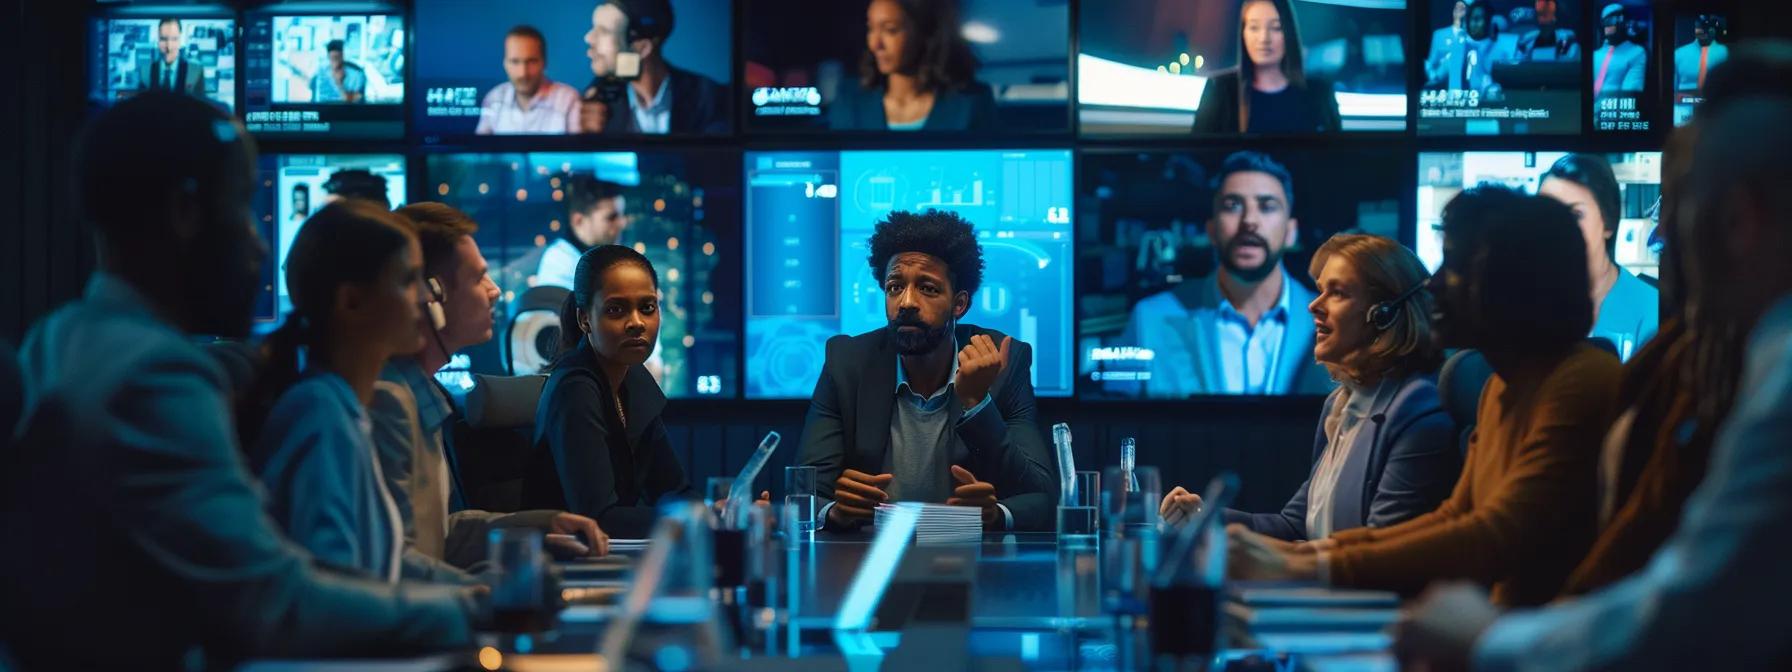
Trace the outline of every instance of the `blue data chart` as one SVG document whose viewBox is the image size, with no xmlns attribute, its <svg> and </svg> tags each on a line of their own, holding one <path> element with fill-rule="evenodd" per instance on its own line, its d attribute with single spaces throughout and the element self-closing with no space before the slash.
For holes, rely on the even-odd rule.
<svg viewBox="0 0 1792 672">
<path fill-rule="evenodd" d="M 826 339 L 837 334 L 862 335 L 887 324 L 882 288 L 868 263 L 868 240 L 879 221 L 896 211 L 949 210 L 973 223 L 985 255 L 984 279 L 963 322 L 999 330 L 1034 347 L 1033 381 L 1039 396 L 1069 395 L 1075 379 L 1069 355 L 1072 336 L 1071 152 L 1065 150 L 981 151 L 752 152 L 746 159 L 748 193 L 747 394 L 750 398 L 790 398 L 810 395 L 824 363 Z"/>
</svg>

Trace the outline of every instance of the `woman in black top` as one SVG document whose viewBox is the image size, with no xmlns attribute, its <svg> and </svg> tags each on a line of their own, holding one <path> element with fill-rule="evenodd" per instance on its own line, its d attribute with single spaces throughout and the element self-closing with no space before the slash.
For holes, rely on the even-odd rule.
<svg viewBox="0 0 1792 672">
<path fill-rule="evenodd" d="M 662 499 L 691 497 L 692 488 L 673 450 L 660 415 L 667 399 L 643 365 L 654 350 L 661 322 L 657 275 L 649 260 L 628 246 L 604 245 L 587 250 L 577 263 L 572 290 L 561 311 L 563 351 L 552 367 L 539 403 L 534 435 L 536 446 L 523 494 L 525 508 L 560 509 L 593 518 L 612 536 L 641 539 L 649 534 Z"/>
<path fill-rule="evenodd" d="M 958 0 L 872 0 L 867 6 L 866 49 L 860 62 L 858 82 L 843 82 L 827 113 L 832 130 L 875 131 L 986 131 L 998 126 L 993 88 L 974 79 L 981 63 L 962 34 Z"/>
<path fill-rule="evenodd" d="M 1206 82 L 1193 127 L 1194 133 L 1302 133 L 1339 131 L 1341 124 L 1334 88 L 1330 81 L 1306 78 L 1302 46 L 1296 20 L 1286 0 L 1246 0 L 1241 11 L 1241 50 L 1240 67 L 1214 76 Z"/>
</svg>

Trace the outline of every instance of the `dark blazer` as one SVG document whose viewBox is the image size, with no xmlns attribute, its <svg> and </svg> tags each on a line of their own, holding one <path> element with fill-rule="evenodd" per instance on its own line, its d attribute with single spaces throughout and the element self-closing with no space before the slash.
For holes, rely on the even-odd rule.
<svg viewBox="0 0 1792 672">
<path fill-rule="evenodd" d="M 1441 406 L 1434 374 L 1421 374 L 1379 389 L 1371 409 L 1371 426 L 1361 428 L 1356 437 L 1356 444 L 1343 467 L 1333 494 L 1332 525 L 1333 532 L 1362 527 L 1384 528 L 1435 510 L 1452 492 L 1460 476 L 1463 459 L 1455 439 L 1454 424 Z M 1225 510 L 1226 523 L 1242 523 L 1258 533 L 1289 541 L 1308 540 L 1306 521 L 1310 482 L 1303 484 L 1280 513 L 1254 514 Z M 1313 453 L 1314 470 L 1318 467 L 1330 440 L 1325 425 L 1342 392 L 1334 392 L 1323 407 Z"/>
<path fill-rule="evenodd" d="M 885 328 L 857 336 L 836 336 L 827 341 L 825 367 L 818 381 L 802 437 L 798 465 L 816 467 L 817 496 L 833 502 L 834 484 L 846 468 L 875 475 L 884 471 L 895 410 L 898 356 Z M 1017 340 L 1012 343 L 1009 364 L 990 391 L 992 403 L 956 428 L 957 435 L 969 452 L 969 463 L 960 465 L 996 487 L 999 500 L 1013 514 L 1015 530 L 1045 531 L 1055 526 L 1056 463 L 1038 426 L 1030 372 L 1031 351 L 1028 345 Z M 999 344 L 1005 335 L 995 331 L 962 324 L 955 330 L 958 343 L 968 343 L 974 335 L 986 335 Z"/>
<path fill-rule="evenodd" d="M 657 504 L 666 497 L 689 497 L 693 490 L 674 452 L 661 416 L 667 398 L 644 367 L 630 367 L 622 385 L 622 399 L 628 421 L 625 432 L 616 413 L 616 401 L 588 343 L 562 354 L 554 364 L 539 401 L 535 430 L 535 447 L 523 488 L 523 508 L 563 510 L 593 518 L 608 535 L 620 538 L 646 538 L 657 516 Z"/>
<path fill-rule="evenodd" d="M 1240 116 L 1240 97 L 1243 92 L 1240 83 L 1240 70 L 1232 69 L 1216 75 L 1207 81 L 1203 90 L 1192 131 L 1199 134 L 1238 133 L 1241 125 Z M 1309 77 L 1305 87 L 1314 94 L 1317 116 L 1320 120 L 1320 127 L 1313 132 L 1336 132 L 1341 130 L 1341 117 L 1335 95 L 1317 95 L 1321 92 L 1331 92 L 1335 90 L 1334 84 L 1328 80 Z"/>
<path fill-rule="evenodd" d="M 177 59 L 175 79 L 179 91 L 195 95 L 201 95 L 204 76 L 203 67 L 191 61 L 183 56 Z M 163 70 L 167 66 L 158 53 L 154 58 L 139 62 L 140 90 L 161 90 Z"/>
<path fill-rule="evenodd" d="M 688 134 L 708 133 L 719 134 L 730 132 L 730 88 L 702 75 L 668 65 L 669 71 L 668 81 L 669 93 L 672 97 L 669 133 Z M 634 115 L 625 100 L 620 108 L 612 110 L 605 125 L 604 133 L 641 133 Z M 599 87 L 601 82 L 594 80 L 590 87 Z"/>
<path fill-rule="evenodd" d="M 989 85 L 979 82 L 972 82 L 960 90 L 943 90 L 936 93 L 933 107 L 921 129 L 925 131 L 993 131 L 998 123 L 994 93 Z M 829 127 L 834 130 L 879 131 L 889 130 L 883 103 L 885 89 L 881 87 L 867 90 L 852 82 L 846 82 L 828 109 Z"/>
</svg>

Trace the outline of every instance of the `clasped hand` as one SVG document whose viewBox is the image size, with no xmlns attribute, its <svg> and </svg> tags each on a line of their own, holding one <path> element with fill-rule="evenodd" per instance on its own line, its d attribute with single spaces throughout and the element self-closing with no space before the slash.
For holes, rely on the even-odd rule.
<svg viewBox="0 0 1792 672">
<path fill-rule="evenodd" d="M 1228 544 L 1228 573 L 1233 579 L 1260 581 L 1309 581 L 1318 579 L 1318 552 L 1330 548 L 1330 540 L 1315 542 L 1289 542 L 1258 534 L 1239 524 L 1227 526 Z"/>
<path fill-rule="evenodd" d="M 890 501 L 886 489 L 893 481 L 893 474 L 872 475 L 847 468 L 835 483 L 834 504 L 829 510 L 827 523 L 834 526 L 846 526 L 861 523 L 873 519 L 877 507 Z M 960 466 L 952 465 L 951 470 L 955 485 L 953 495 L 947 500 L 946 505 L 979 507 L 982 511 L 982 521 L 985 528 L 1001 528 L 1003 517 L 997 502 L 996 489 L 992 484 L 980 481 L 969 471 Z"/>
</svg>

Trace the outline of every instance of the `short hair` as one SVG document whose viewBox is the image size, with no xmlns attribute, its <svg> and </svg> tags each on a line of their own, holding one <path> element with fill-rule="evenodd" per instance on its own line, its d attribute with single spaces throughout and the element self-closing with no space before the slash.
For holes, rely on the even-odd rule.
<svg viewBox="0 0 1792 672">
<path fill-rule="evenodd" d="M 326 44 L 326 52 L 342 52 L 345 48 L 345 42 L 340 39 L 333 39 Z"/>
<path fill-rule="evenodd" d="M 386 178 L 364 169 L 342 169 L 334 172 L 322 186 L 327 193 L 345 198 L 363 199 L 391 208 Z"/>
<path fill-rule="evenodd" d="M 1234 174 L 1248 172 L 1255 172 L 1267 174 L 1277 179 L 1283 188 L 1286 201 L 1291 209 L 1294 202 L 1293 178 L 1289 170 L 1282 164 L 1266 154 L 1248 150 L 1234 153 L 1225 158 L 1210 187 L 1214 190 L 1215 199 L 1227 179 Z"/>
<path fill-rule="evenodd" d="M 1487 334 L 1488 341 L 1508 343 L 1526 352 L 1539 352 L 1567 347 L 1586 339 L 1593 325 L 1593 308 L 1584 239 L 1569 207 L 1557 201 L 1494 184 L 1485 184 L 1464 191 L 1444 207 L 1441 226 L 1444 236 L 1454 243 L 1455 253 L 1468 255 L 1469 263 L 1462 269 L 1480 301 L 1473 308 L 1495 333 Z"/>
<path fill-rule="evenodd" d="M 560 315 L 562 351 L 576 347 L 583 336 L 577 320 L 577 310 L 582 309 L 589 311 L 593 300 L 601 294 L 603 276 L 615 265 L 632 264 L 644 270 L 652 279 L 655 288 L 659 288 L 659 280 L 656 269 L 646 257 L 632 247 L 617 245 L 601 245 L 588 250 L 582 254 L 575 268 L 573 286 L 562 304 Z"/>
<path fill-rule="evenodd" d="M 673 8 L 669 0 L 609 0 L 609 4 L 617 7 L 628 19 L 626 40 L 645 39 L 663 43 L 671 34 L 675 25 L 675 18 Z"/>
<path fill-rule="evenodd" d="M 206 198 L 221 197 L 247 177 L 243 172 L 253 169 L 254 141 L 226 112 L 197 97 L 166 91 L 150 91 L 125 99 L 88 122 L 76 142 L 74 152 L 74 193 L 81 218 L 101 237 L 134 240 L 168 237 L 174 233 L 159 216 L 180 192 Z"/>
<path fill-rule="evenodd" d="M 903 253 L 923 253 L 939 259 L 947 266 L 948 280 L 954 292 L 962 291 L 973 296 L 980 287 L 984 268 L 981 245 L 976 238 L 972 224 L 957 213 L 931 209 L 921 213 L 894 211 L 876 224 L 875 230 L 868 243 L 870 250 L 868 260 L 874 280 L 882 287 L 890 260 Z"/>
<path fill-rule="evenodd" d="M 506 34 L 506 38 L 515 37 L 520 37 L 532 39 L 538 43 L 542 59 L 544 63 L 547 61 L 547 46 L 545 37 L 539 30 L 532 26 L 524 24 L 520 24 L 510 29 Z"/>
<path fill-rule="evenodd" d="M 423 259 L 424 276 L 436 278 L 445 285 L 454 283 L 459 259 L 456 248 L 462 240 L 472 237 L 478 230 L 478 224 L 463 211 L 448 205 L 436 202 L 419 202 L 403 206 L 395 211 L 415 223 Z"/>
<path fill-rule="evenodd" d="M 158 23 L 157 29 L 159 33 L 161 27 L 172 23 L 172 24 L 176 26 L 178 32 L 183 29 L 180 18 L 163 18 Z"/>
<path fill-rule="evenodd" d="M 1600 209 L 1604 230 L 1610 234 L 1605 243 L 1607 258 L 1613 258 L 1622 211 L 1621 190 L 1609 161 L 1603 156 L 1592 154 L 1570 154 L 1559 159 L 1544 173 L 1539 181 L 1556 178 L 1584 187 L 1592 194 L 1595 205 Z"/>
<path fill-rule="evenodd" d="M 622 184 L 599 179 L 588 173 L 576 173 L 564 180 L 566 200 L 569 213 L 588 213 L 597 207 L 599 203 L 622 196 Z"/>
<path fill-rule="evenodd" d="M 1477 9 L 1485 11 L 1487 17 L 1486 22 L 1487 37 L 1498 37 L 1498 27 L 1493 19 L 1500 14 L 1492 7 L 1490 0 L 1468 0 L 1464 13 L 1464 24 L 1462 28 L 1466 33 L 1467 27 L 1467 19 Z"/>
<path fill-rule="evenodd" d="M 975 81 L 975 76 L 982 63 L 962 33 L 962 23 L 957 0 L 897 0 L 907 24 L 913 29 L 907 45 L 908 52 L 901 55 L 900 68 L 913 71 L 919 89 L 923 91 L 958 90 Z M 861 89 L 876 89 L 884 85 L 885 77 L 878 69 L 873 55 L 867 49 L 862 55 L 859 68 Z"/>
<path fill-rule="evenodd" d="M 1442 353 L 1436 346 L 1431 327 L 1432 296 L 1426 286 L 1430 274 L 1421 260 L 1410 250 L 1395 240 L 1382 236 L 1359 234 L 1338 234 L 1330 238 L 1316 250 L 1309 268 L 1310 275 L 1317 279 L 1327 262 L 1334 257 L 1345 259 L 1368 286 L 1369 294 L 1366 298 L 1377 303 L 1392 301 L 1412 290 L 1412 295 L 1396 306 L 1399 312 L 1392 324 L 1368 349 L 1368 361 L 1363 371 L 1349 372 L 1360 377 L 1403 378 L 1415 373 L 1435 371 L 1442 363 Z"/>
</svg>

